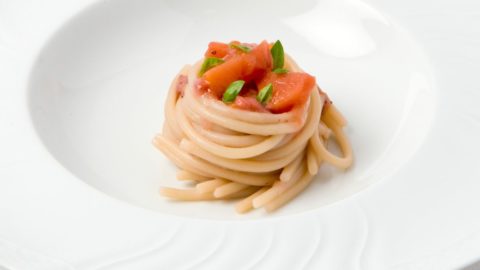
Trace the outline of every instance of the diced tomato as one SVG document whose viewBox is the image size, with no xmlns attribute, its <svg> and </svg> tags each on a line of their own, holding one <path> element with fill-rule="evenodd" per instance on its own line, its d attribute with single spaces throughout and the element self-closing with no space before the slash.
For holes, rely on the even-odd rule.
<svg viewBox="0 0 480 270">
<path fill-rule="evenodd" d="M 238 109 L 251 111 L 258 112 L 267 112 L 267 110 L 257 101 L 255 97 L 246 96 L 248 97 L 241 96 L 237 96 L 234 102 L 231 106 Z"/>
<path fill-rule="evenodd" d="M 258 89 L 261 89 L 268 84 L 272 82 L 273 90 L 272 97 L 266 106 L 267 109 L 274 113 L 280 113 L 289 111 L 294 107 L 303 105 L 308 99 L 312 90 L 315 85 L 315 78 L 307 73 L 291 72 L 284 74 L 278 74 L 271 72 L 266 75 L 258 85 Z"/>
<path fill-rule="evenodd" d="M 261 79 L 272 66 L 272 59 L 269 48 L 269 44 L 265 41 L 264 41 L 254 48 L 248 53 L 237 54 L 228 59 L 225 63 L 219 65 L 207 71 L 204 75 L 205 80 L 209 83 L 211 92 L 215 94 L 217 97 L 221 97 L 226 89 L 233 81 L 240 80 L 244 80 L 247 82 L 253 81 Z"/>
<path fill-rule="evenodd" d="M 244 55 L 246 62 L 245 60 L 246 65 L 244 71 L 244 77 L 246 81 L 252 81 L 261 79 L 271 68 L 273 62 L 268 43 L 264 41 L 254 48 L 247 54 Z"/>
<path fill-rule="evenodd" d="M 229 51 L 229 45 L 224 43 L 218 42 L 210 42 L 207 50 L 204 55 L 206 57 L 213 57 L 222 58 L 226 56 Z"/>
<path fill-rule="evenodd" d="M 248 55 L 253 56 L 255 60 L 255 63 L 250 74 L 247 74 L 253 77 L 251 78 L 253 79 L 258 79 L 266 74 L 267 71 L 271 70 L 273 63 L 273 62 L 268 42 L 264 41 L 263 41 L 251 51 Z"/>
<path fill-rule="evenodd" d="M 244 59 L 242 56 L 238 55 L 229 60 L 224 63 L 217 66 L 209 70 L 203 75 L 205 79 L 209 84 L 209 89 L 213 94 L 219 98 L 222 97 L 223 93 L 230 84 L 234 81 L 239 80 L 243 77 Z"/>
</svg>

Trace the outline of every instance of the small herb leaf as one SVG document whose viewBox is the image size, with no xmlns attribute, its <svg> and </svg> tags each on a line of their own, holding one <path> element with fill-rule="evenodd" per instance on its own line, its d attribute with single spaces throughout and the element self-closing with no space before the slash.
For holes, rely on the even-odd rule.
<svg viewBox="0 0 480 270">
<path fill-rule="evenodd" d="M 251 51 L 251 48 L 248 47 L 244 45 L 232 43 L 231 42 L 230 47 L 231 47 L 241 51 L 247 53 Z"/>
<path fill-rule="evenodd" d="M 277 68 L 273 70 L 273 72 L 279 74 L 283 74 L 288 73 L 288 70 L 284 68 Z"/>
<path fill-rule="evenodd" d="M 273 70 L 280 68 L 283 68 L 284 64 L 284 50 L 282 45 L 280 41 L 278 39 L 274 44 L 270 50 L 273 60 Z"/>
<path fill-rule="evenodd" d="M 224 93 L 222 98 L 223 102 L 228 103 L 230 103 L 234 101 L 237 96 L 240 92 L 242 88 L 245 83 L 246 82 L 242 80 L 238 80 L 233 82 L 228 86 L 228 87 Z"/>
<path fill-rule="evenodd" d="M 204 61 L 198 74 L 199 77 L 201 77 L 205 72 L 214 67 L 220 64 L 224 63 L 224 60 L 219 58 L 213 57 L 206 57 Z"/>
<path fill-rule="evenodd" d="M 269 84 L 260 90 L 256 97 L 257 101 L 264 105 L 271 99 L 272 95 L 273 88 L 272 83 L 269 83 Z"/>
</svg>

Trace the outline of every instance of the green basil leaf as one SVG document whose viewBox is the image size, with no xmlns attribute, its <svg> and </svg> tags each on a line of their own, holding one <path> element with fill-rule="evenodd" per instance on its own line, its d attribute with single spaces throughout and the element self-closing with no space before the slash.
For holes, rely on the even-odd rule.
<svg viewBox="0 0 480 270">
<path fill-rule="evenodd" d="M 231 43 L 230 46 L 231 47 L 241 51 L 247 53 L 251 51 L 251 48 L 248 47 L 240 44 L 237 44 Z"/>
<path fill-rule="evenodd" d="M 274 44 L 270 50 L 273 60 L 273 66 L 272 70 L 278 69 L 279 68 L 283 68 L 284 64 L 284 50 L 282 45 L 280 41 L 278 39 Z"/>
<path fill-rule="evenodd" d="M 273 70 L 273 72 L 279 74 L 283 74 L 288 73 L 288 70 L 284 68 L 277 68 Z"/>
<path fill-rule="evenodd" d="M 245 83 L 246 82 L 242 80 L 238 80 L 231 83 L 226 90 L 223 95 L 223 102 L 228 103 L 230 103 L 234 101 L 237 96 L 240 92 L 242 88 Z"/>
<path fill-rule="evenodd" d="M 214 67 L 220 64 L 224 63 L 224 60 L 219 58 L 211 57 L 206 57 L 204 61 L 198 74 L 199 77 L 201 77 L 205 72 Z"/>
<path fill-rule="evenodd" d="M 256 97 L 257 101 L 264 105 L 271 99 L 272 95 L 273 88 L 272 83 L 269 83 L 269 84 L 260 90 Z"/>
</svg>

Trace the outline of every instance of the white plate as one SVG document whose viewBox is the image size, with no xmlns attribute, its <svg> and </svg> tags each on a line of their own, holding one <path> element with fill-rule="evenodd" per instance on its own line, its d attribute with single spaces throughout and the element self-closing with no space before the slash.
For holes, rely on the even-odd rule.
<svg viewBox="0 0 480 270">
<path fill-rule="evenodd" d="M 422 3 L 411 1 L 347 0 L 231 2 L 217 0 L 195 1 L 111 1 L 49 0 L 40 2 L 24 1 L 4 1 L 0 6 L 0 265 L 14 269 L 317 269 L 447 269 L 461 266 L 480 258 L 480 221 L 475 213 L 480 210 L 478 141 L 480 113 L 475 72 L 479 70 L 480 54 L 476 51 L 480 37 L 478 30 L 480 5 L 473 1 Z M 210 40 L 233 40 L 253 41 L 281 39 L 286 49 L 304 69 L 312 73 L 349 120 L 348 133 L 355 151 L 355 166 L 344 173 L 324 167 L 313 185 L 286 207 L 273 214 L 256 211 L 246 215 L 235 214 L 231 204 L 219 202 L 174 203 L 158 196 L 159 185 L 175 185 L 174 168 L 149 142 L 161 128 L 164 97 L 168 84 L 182 65 L 198 60 Z"/>
</svg>

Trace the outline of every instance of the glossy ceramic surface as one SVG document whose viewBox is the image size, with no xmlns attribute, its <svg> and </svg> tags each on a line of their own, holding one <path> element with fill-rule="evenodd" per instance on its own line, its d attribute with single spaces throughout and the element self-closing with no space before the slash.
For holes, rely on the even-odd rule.
<svg viewBox="0 0 480 270">
<path fill-rule="evenodd" d="M 402 1 L 352 0 L 284 1 L 245 1 L 241 4 L 229 1 L 103 1 L 51 0 L 39 2 L 22 0 L 0 2 L 0 265 L 12 269 L 385 269 L 451 269 L 470 263 L 480 257 L 479 183 L 480 117 L 478 88 L 475 78 L 480 56 L 476 49 L 480 39 L 478 14 L 480 6 L 476 1 Z M 287 50 L 304 69 L 312 73 L 349 120 L 348 133 L 352 141 L 356 158 L 354 168 L 344 173 L 325 167 L 310 188 L 288 206 L 271 215 L 258 211 L 242 216 L 235 214 L 231 203 L 174 203 L 157 196 L 160 185 L 175 185 L 174 168 L 149 142 L 161 128 L 164 97 L 170 81 L 183 64 L 197 61 L 209 40 L 232 40 L 281 39 Z"/>
</svg>

